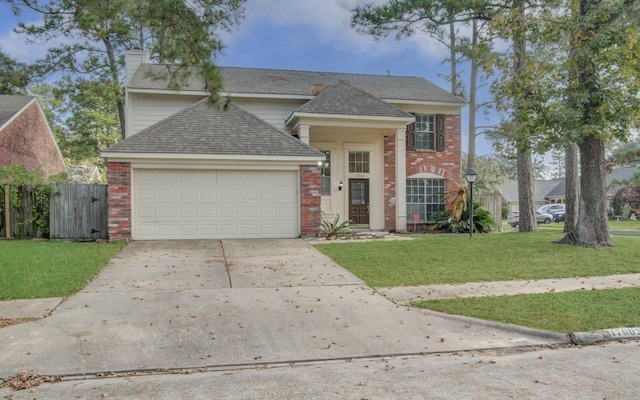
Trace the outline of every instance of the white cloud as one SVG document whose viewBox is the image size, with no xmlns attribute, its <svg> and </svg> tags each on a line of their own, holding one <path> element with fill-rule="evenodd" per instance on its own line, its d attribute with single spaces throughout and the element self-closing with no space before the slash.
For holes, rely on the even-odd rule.
<svg viewBox="0 0 640 400">
<path fill-rule="evenodd" d="M 418 51 L 418 57 L 443 59 L 447 53 L 444 47 L 426 35 L 419 33 L 409 38 L 404 38 L 397 42 L 393 36 L 377 42 L 370 36 L 357 33 L 350 25 L 351 12 L 362 0 L 272 0 L 268 1 L 260 0 L 249 0 L 246 5 L 246 17 L 241 23 L 239 29 L 229 36 L 225 36 L 225 41 L 229 46 L 238 45 L 243 41 L 252 39 L 252 32 L 255 27 L 265 24 L 269 24 L 280 27 L 287 27 L 299 29 L 300 35 L 299 40 L 303 40 L 307 37 L 312 37 L 314 41 L 325 44 L 330 44 L 336 49 L 358 54 L 370 55 L 371 54 L 397 56 L 408 51 Z"/>
</svg>

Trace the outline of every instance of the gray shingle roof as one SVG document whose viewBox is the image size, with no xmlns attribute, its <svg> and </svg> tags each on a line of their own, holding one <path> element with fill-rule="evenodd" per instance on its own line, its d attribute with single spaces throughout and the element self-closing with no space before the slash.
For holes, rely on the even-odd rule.
<svg viewBox="0 0 640 400">
<path fill-rule="evenodd" d="M 636 174 L 640 174 L 640 168 L 636 167 L 618 168 L 606 175 L 607 195 L 612 196 L 621 189 L 627 186 L 626 182 L 630 181 Z M 565 196 L 565 178 L 559 178 L 550 180 L 536 180 L 535 183 L 536 200 L 541 200 L 550 197 L 561 197 Z M 506 201 L 518 201 L 517 182 L 516 180 L 505 183 L 499 187 Z"/>
<path fill-rule="evenodd" d="M 606 176 L 607 195 L 613 195 L 623 188 L 627 187 L 636 174 L 640 174 L 640 168 L 636 167 L 628 167 L 626 168 L 620 168 L 611 172 L 611 173 Z"/>
<path fill-rule="evenodd" d="M 376 75 L 344 73 L 299 71 L 232 67 L 220 67 L 220 72 L 224 80 L 224 90 L 232 94 L 266 94 L 300 96 L 314 96 L 329 85 L 335 85 L 341 81 L 347 82 L 359 89 L 365 91 L 385 100 L 407 100 L 431 102 L 442 102 L 463 105 L 464 101 L 423 78 L 419 77 Z M 132 89 L 147 89 L 164 90 L 170 88 L 167 71 L 178 67 L 154 64 L 141 64 L 129 82 L 128 87 Z M 180 90 L 191 91 L 203 91 L 203 84 L 197 73 L 191 73 L 185 78 Z"/>
<path fill-rule="evenodd" d="M 30 102 L 35 98 L 32 96 L 8 95 L 0 95 L 0 127 L 4 126 L 12 117 Z"/>
<path fill-rule="evenodd" d="M 226 111 L 220 110 L 205 98 L 192 106 L 167 118 L 108 148 L 104 153 L 140 153 L 173 154 L 226 155 L 286 156 L 295 157 L 323 157 L 323 154 L 290 135 L 277 129 L 254 115 L 247 112 L 232 103 Z"/>
<path fill-rule="evenodd" d="M 319 114 L 335 114 L 359 116 L 393 117 L 413 119 L 412 115 L 361 90 L 347 83 L 341 81 L 336 84 L 329 87 L 314 98 L 300 107 L 296 112 Z"/>
</svg>

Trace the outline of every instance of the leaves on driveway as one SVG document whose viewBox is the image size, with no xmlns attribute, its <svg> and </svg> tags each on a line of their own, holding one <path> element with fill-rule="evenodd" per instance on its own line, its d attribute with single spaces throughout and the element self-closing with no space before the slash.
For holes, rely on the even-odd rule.
<svg viewBox="0 0 640 400">
<path fill-rule="evenodd" d="M 16 376 L 10 377 L 6 379 L 0 383 L 0 388 L 9 388 L 13 390 L 22 390 L 38 386 L 44 383 L 53 383 L 61 381 L 61 377 L 57 376 L 40 376 L 36 374 L 25 371 L 20 371 Z"/>
</svg>

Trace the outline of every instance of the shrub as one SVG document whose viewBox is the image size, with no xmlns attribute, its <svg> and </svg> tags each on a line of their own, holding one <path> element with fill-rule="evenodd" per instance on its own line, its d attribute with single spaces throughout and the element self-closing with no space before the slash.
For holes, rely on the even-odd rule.
<svg viewBox="0 0 640 400">
<path fill-rule="evenodd" d="M 339 224 L 340 215 L 337 213 L 333 221 L 329 220 L 325 212 L 322 212 L 322 220 L 321 224 L 322 228 L 322 237 L 328 238 L 342 236 L 352 233 L 349 227 L 353 222 L 350 220 L 346 220 Z"/>
</svg>

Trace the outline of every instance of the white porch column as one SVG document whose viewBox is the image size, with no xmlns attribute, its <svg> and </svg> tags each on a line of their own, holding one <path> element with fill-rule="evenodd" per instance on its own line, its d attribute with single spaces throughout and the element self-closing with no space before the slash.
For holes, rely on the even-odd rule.
<svg viewBox="0 0 640 400">
<path fill-rule="evenodd" d="M 396 177 L 396 231 L 403 232 L 407 230 L 406 194 L 406 136 L 405 138 L 406 128 L 401 129 L 397 129 L 395 144 L 396 148 L 395 157 Z"/>
<path fill-rule="evenodd" d="M 299 135 L 299 139 L 304 143 L 308 145 L 309 143 L 309 133 L 310 127 L 307 125 L 301 125 L 300 124 L 298 133 Z"/>
</svg>

